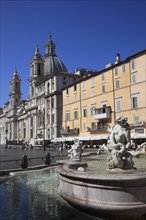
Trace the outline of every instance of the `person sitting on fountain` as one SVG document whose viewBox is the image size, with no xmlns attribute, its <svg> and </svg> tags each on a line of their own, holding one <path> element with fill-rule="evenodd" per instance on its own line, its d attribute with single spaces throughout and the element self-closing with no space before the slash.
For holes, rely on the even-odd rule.
<svg viewBox="0 0 146 220">
<path fill-rule="evenodd" d="M 134 163 L 132 160 L 132 155 L 127 151 L 129 150 L 131 145 L 130 138 L 130 127 L 128 123 L 127 122 L 127 118 L 121 117 L 120 117 L 115 121 L 116 123 L 111 132 L 110 138 L 108 142 L 108 149 L 110 153 L 107 159 L 107 163 L 109 167 L 109 169 L 119 168 L 122 169 L 129 169 L 133 168 Z"/>
</svg>

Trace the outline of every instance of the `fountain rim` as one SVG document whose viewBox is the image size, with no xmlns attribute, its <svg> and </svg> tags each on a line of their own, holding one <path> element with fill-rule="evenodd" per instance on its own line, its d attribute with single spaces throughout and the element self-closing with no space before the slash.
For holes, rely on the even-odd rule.
<svg viewBox="0 0 146 220">
<path fill-rule="evenodd" d="M 91 173 L 87 171 L 83 172 L 77 170 L 72 168 L 77 165 L 76 162 L 70 163 L 72 162 L 66 163 L 68 162 L 64 163 L 58 167 L 57 172 L 62 176 L 70 178 L 83 180 L 88 179 L 89 181 L 89 179 L 94 181 L 98 180 L 99 181 L 108 181 L 122 182 L 120 181 L 132 182 L 138 179 L 138 180 L 145 181 L 146 183 L 146 171 L 142 172 L 131 173 L 130 174 L 128 170 L 127 173 L 113 173 L 103 174 Z M 78 167 L 81 167 L 85 165 L 85 163 L 79 162 L 78 163 Z"/>
</svg>

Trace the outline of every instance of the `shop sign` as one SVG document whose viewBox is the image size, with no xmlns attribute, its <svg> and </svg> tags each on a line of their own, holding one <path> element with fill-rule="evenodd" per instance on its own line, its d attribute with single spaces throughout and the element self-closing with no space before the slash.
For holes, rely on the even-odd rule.
<svg viewBox="0 0 146 220">
<path fill-rule="evenodd" d="M 136 130 L 135 128 L 135 133 L 142 133 L 140 134 L 144 133 L 144 129 L 142 128 L 137 128 Z"/>
</svg>

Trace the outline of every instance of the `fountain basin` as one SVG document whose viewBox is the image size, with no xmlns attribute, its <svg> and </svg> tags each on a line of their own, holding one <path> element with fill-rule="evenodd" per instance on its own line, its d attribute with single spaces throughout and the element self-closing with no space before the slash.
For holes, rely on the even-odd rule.
<svg viewBox="0 0 146 220">
<path fill-rule="evenodd" d="M 58 191 L 61 196 L 72 206 L 80 210 L 91 214 L 95 216 L 103 215 L 122 216 L 141 216 L 146 214 L 146 172 L 133 173 L 107 174 L 99 174 L 86 172 L 77 170 L 80 167 L 84 167 L 83 170 L 86 170 L 87 165 L 85 163 L 79 162 L 63 161 L 58 169 L 59 177 L 59 184 Z"/>
</svg>

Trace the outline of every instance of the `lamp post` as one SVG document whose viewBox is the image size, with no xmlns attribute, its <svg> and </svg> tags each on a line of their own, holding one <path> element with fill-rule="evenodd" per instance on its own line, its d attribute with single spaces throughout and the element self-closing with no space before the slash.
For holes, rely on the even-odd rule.
<svg viewBox="0 0 146 220">
<path fill-rule="evenodd" d="M 6 127 L 6 150 L 8 147 L 7 142 L 7 138 L 8 130 Z"/>
<path fill-rule="evenodd" d="M 45 134 L 45 113 L 44 115 L 44 126 L 43 139 L 44 151 L 46 151 L 46 147 Z"/>
</svg>

